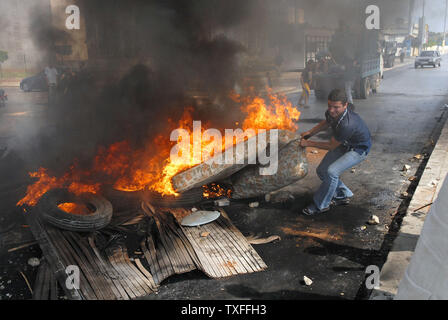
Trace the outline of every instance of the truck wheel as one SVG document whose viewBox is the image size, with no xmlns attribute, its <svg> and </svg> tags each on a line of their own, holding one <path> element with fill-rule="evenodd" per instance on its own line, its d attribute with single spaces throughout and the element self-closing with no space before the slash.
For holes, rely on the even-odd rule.
<svg viewBox="0 0 448 320">
<path fill-rule="evenodd" d="M 371 90 L 370 86 L 370 82 L 368 78 L 365 78 L 361 80 L 360 93 L 360 98 L 363 99 L 367 99 L 370 94 L 370 90 Z"/>
<path fill-rule="evenodd" d="M 47 192 L 38 203 L 38 210 L 43 220 L 56 227 L 70 231 L 83 232 L 88 232 L 101 229 L 108 225 L 111 220 L 113 212 L 112 204 L 107 200 L 100 196 L 92 194 L 84 194 L 80 196 L 76 196 L 68 191 L 67 189 L 54 189 Z M 82 203 L 92 211 L 84 215 L 69 213 L 60 209 L 58 205 L 66 202 Z"/>
</svg>

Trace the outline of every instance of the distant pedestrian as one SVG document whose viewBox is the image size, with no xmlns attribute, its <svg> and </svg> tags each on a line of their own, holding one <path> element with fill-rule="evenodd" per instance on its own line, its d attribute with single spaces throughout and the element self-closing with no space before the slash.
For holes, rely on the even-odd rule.
<svg viewBox="0 0 448 320">
<path fill-rule="evenodd" d="M 404 62 L 405 54 L 405 49 L 403 48 L 401 48 L 400 53 L 400 62 L 402 63 Z"/>
<path fill-rule="evenodd" d="M 56 94 L 56 90 L 58 82 L 58 70 L 54 67 L 53 63 L 50 62 L 49 66 L 45 68 L 44 72 L 45 74 L 48 87 L 49 91 L 48 92 L 48 103 L 51 107 L 54 103 Z"/>
<path fill-rule="evenodd" d="M 301 74 L 300 80 L 301 82 L 302 89 L 302 93 L 299 99 L 298 104 L 299 107 L 308 107 L 308 104 L 311 91 L 311 84 L 313 80 L 314 66 L 314 62 L 313 60 L 309 60 L 305 68 Z M 304 100 L 304 103 L 301 102 Z"/>
</svg>

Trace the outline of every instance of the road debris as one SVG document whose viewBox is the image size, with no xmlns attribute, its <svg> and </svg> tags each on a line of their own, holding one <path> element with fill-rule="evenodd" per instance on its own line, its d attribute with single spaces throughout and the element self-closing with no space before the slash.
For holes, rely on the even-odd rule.
<svg viewBox="0 0 448 320">
<path fill-rule="evenodd" d="M 269 193 L 267 194 L 265 194 L 265 200 L 266 202 L 270 202 L 271 198 L 271 194 Z"/>
<path fill-rule="evenodd" d="M 231 205 L 230 204 L 230 200 L 228 199 L 218 199 L 220 200 L 216 200 L 215 199 L 214 204 L 220 207 L 227 206 Z"/>
<path fill-rule="evenodd" d="M 23 272 L 21 270 L 20 273 L 21 275 L 25 281 L 28 288 L 32 296 L 33 292 L 33 291 L 29 282 L 27 278 Z"/>
<path fill-rule="evenodd" d="M 416 176 L 412 176 L 408 178 L 409 181 L 413 181 L 417 179 L 417 177 Z"/>
<path fill-rule="evenodd" d="M 363 231 L 367 229 L 368 228 L 364 225 L 360 227 L 360 230 Z"/>
<path fill-rule="evenodd" d="M 410 170 L 411 168 L 411 166 L 409 165 L 404 165 L 401 171 L 406 172 Z"/>
<path fill-rule="evenodd" d="M 421 154 L 418 154 L 414 156 L 413 159 L 420 160 L 424 158 L 425 157 Z"/>
<path fill-rule="evenodd" d="M 310 286 L 313 282 L 311 279 L 306 276 L 305 277 L 304 275 L 303 280 L 307 286 Z"/>
<path fill-rule="evenodd" d="M 28 264 L 33 267 L 36 267 L 40 265 L 40 261 L 39 258 L 33 257 L 28 260 Z"/>
<path fill-rule="evenodd" d="M 408 192 L 402 192 L 400 195 L 401 198 L 404 199 L 408 198 L 409 196 Z"/>
<path fill-rule="evenodd" d="M 380 223 L 380 221 L 378 217 L 379 216 L 373 215 L 372 215 L 367 222 L 370 225 L 376 225 Z"/>
<path fill-rule="evenodd" d="M 211 233 L 209 232 L 203 232 L 199 235 L 202 237 L 206 237 Z"/>
<path fill-rule="evenodd" d="M 351 170 L 351 173 L 355 173 L 356 171 L 355 167 L 354 169 L 353 167 Z"/>
<path fill-rule="evenodd" d="M 251 202 L 250 204 L 249 202 L 249 207 L 252 208 L 257 208 L 259 206 L 259 202 Z"/>
<path fill-rule="evenodd" d="M 250 235 L 246 237 L 247 241 L 251 244 L 264 244 L 272 242 L 277 240 L 279 241 L 281 240 L 280 236 L 276 235 L 273 235 L 266 238 L 260 238 L 256 236 L 252 235 Z"/>
</svg>

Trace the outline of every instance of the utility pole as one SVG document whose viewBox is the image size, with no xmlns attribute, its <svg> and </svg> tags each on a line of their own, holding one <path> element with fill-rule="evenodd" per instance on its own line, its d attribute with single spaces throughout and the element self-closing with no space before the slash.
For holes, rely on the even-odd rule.
<svg viewBox="0 0 448 320">
<path fill-rule="evenodd" d="M 445 12 L 444 25 L 443 34 L 442 43 L 442 47 L 446 46 L 445 45 L 446 33 L 446 24 L 448 8 L 448 0 L 446 0 Z"/>
<path fill-rule="evenodd" d="M 408 23 L 408 30 L 409 34 L 411 34 L 413 30 L 413 15 L 415 3 L 415 0 L 409 0 L 409 6 Z"/>
<path fill-rule="evenodd" d="M 419 55 L 422 50 L 423 42 L 425 34 L 425 6 L 426 0 L 423 0 L 423 9 L 422 13 L 421 24 L 419 24 Z"/>
</svg>

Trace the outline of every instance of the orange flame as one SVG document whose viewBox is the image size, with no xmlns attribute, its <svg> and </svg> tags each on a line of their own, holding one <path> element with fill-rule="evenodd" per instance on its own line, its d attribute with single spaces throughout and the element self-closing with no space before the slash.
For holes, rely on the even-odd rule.
<svg viewBox="0 0 448 320">
<path fill-rule="evenodd" d="M 89 210 L 88 209 L 85 205 L 77 203 L 62 203 L 58 204 L 58 206 L 60 209 L 68 213 L 79 215 L 87 215 L 89 214 Z"/>
<path fill-rule="evenodd" d="M 18 202 L 18 206 L 26 205 L 34 206 L 45 193 L 54 188 L 61 188 L 65 187 L 75 194 L 80 194 L 84 192 L 98 193 L 102 185 L 94 177 L 107 177 L 106 182 L 112 184 L 115 189 L 123 191 L 137 191 L 146 188 L 164 195 L 177 195 L 171 183 L 173 176 L 206 160 L 201 156 L 208 155 L 213 156 L 212 151 L 218 142 L 220 151 L 224 150 L 231 145 L 220 142 L 202 140 L 199 146 L 195 145 L 193 126 L 193 107 L 186 107 L 180 120 L 176 123 L 172 119 L 168 119 L 168 128 L 172 130 L 179 128 L 184 129 L 190 134 L 190 153 L 186 162 L 178 163 L 170 160 L 170 151 L 175 142 L 168 141 L 167 135 L 159 134 L 144 150 L 133 150 L 126 141 L 114 143 L 107 148 L 100 148 L 94 160 L 91 171 L 80 170 L 75 162 L 67 173 L 59 178 L 50 176 L 45 168 L 41 168 L 36 172 L 30 173 L 31 177 L 39 179 L 33 184 L 29 186 L 25 197 Z M 245 97 L 232 93 L 231 96 L 233 100 L 241 104 L 241 111 L 247 115 L 242 122 L 242 130 L 252 129 L 257 130 L 283 129 L 294 131 L 298 129 L 296 122 L 300 118 L 300 113 L 285 97 L 268 92 L 268 101 L 258 96 Z M 210 125 L 202 123 L 200 137 Z M 199 157 L 192 151 L 196 148 L 200 148 Z"/>
</svg>

